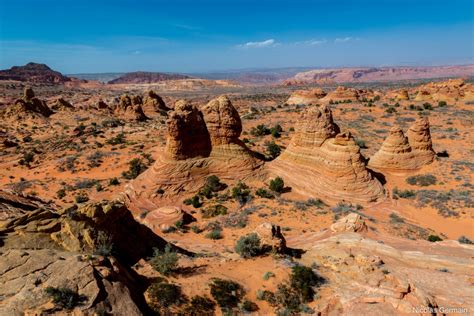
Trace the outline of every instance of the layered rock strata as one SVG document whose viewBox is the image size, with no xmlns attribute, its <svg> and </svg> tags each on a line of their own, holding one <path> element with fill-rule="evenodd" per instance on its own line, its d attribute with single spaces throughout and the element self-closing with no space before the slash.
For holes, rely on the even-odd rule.
<svg viewBox="0 0 474 316">
<path fill-rule="evenodd" d="M 298 105 L 302 104 L 303 105 L 314 105 L 318 103 L 320 99 L 324 98 L 327 94 L 321 89 L 319 88 L 315 88 L 317 89 L 307 90 L 300 90 L 294 91 L 286 102 L 286 104 L 291 105 Z"/>
<path fill-rule="evenodd" d="M 292 190 L 309 197 L 322 197 L 333 201 L 370 202 L 384 198 L 384 190 L 381 184 L 367 169 L 365 159 L 360 153 L 360 149 L 349 132 L 341 133 L 338 126 L 334 123 L 331 112 L 327 106 L 308 108 L 303 114 L 297 128 L 296 133 L 287 149 L 274 161 L 268 166 L 271 173 L 282 177 Z"/>
<path fill-rule="evenodd" d="M 185 100 L 181 100 L 176 103 L 173 111 L 169 113 L 167 123 L 167 139 L 165 148 L 159 153 L 154 165 L 126 186 L 125 193 L 131 206 L 136 209 L 152 211 L 157 208 L 160 201 L 167 200 L 176 200 L 180 193 L 198 191 L 208 176 L 215 175 L 224 180 L 239 180 L 254 176 L 256 171 L 262 164 L 239 138 L 242 130 L 242 125 L 238 113 L 227 97 L 222 96 L 212 100 L 200 110 Z"/>
<path fill-rule="evenodd" d="M 396 171 L 415 170 L 434 161 L 435 153 L 432 147 L 431 134 L 430 136 L 429 122 L 427 118 L 418 118 L 409 129 L 406 137 L 401 129 L 396 126 L 391 129 L 388 137 L 386 138 L 381 147 L 370 159 L 368 165 L 372 168 L 379 170 Z"/>
</svg>

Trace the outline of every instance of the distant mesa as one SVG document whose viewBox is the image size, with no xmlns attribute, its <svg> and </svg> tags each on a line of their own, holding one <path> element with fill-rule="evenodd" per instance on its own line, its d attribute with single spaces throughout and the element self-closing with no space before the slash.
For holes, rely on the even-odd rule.
<svg viewBox="0 0 474 316">
<path fill-rule="evenodd" d="M 12 68 L 5 70 L 0 70 L 0 80 L 10 80 L 26 82 L 45 84 L 61 84 L 72 80 L 70 78 L 63 75 L 59 72 L 53 70 L 46 65 L 42 64 L 34 63 L 31 62 L 23 66 L 13 66 Z"/>
<path fill-rule="evenodd" d="M 426 79 L 471 76 L 474 74 L 474 65 L 464 65 L 460 66 L 447 66 L 425 67 L 373 67 L 320 69 L 316 69 L 300 72 L 284 81 L 286 85 L 293 85 L 313 83 L 322 84 L 354 83 L 367 82 L 384 82 L 417 79 Z"/>
<path fill-rule="evenodd" d="M 381 147 L 370 159 L 368 165 L 376 170 L 393 171 L 400 171 L 415 170 L 420 168 L 424 165 L 432 163 L 435 158 L 435 153 L 432 147 L 432 143 L 428 119 L 423 117 L 414 122 L 407 132 L 406 137 L 400 127 L 394 126 L 390 131 L 390 133 L 383 143 Z"/>
<path fill-rule="evenodd" d="M 292 190 L 309 197 L 319 197 L 334 201 L 348 201 L 364 203 L 377 201 L 384 198 L 384 190 L 382 185 L 367 169 L 365 159 L 360 153 L 360 149 L 349 132 L 341 133 L 339 128 L 333 121 L 332 114 L 329 108 L 324 105 L 319 107 L 313 106 L 308 108 L 304 111 L 297 127 L 296 133 L 287 149 L 275 160 L 267 165 L 272 174 L 283 177 Z"/>
<path fill-rule="evenodd" d="M 190 79 L 191 77 L 186 75 L 178 74 L 167 73 L 153 72 L 130 72 L 108 82 L 110 84 L 147 84 L 160 82 L 169 80 Z"/>
</svg>

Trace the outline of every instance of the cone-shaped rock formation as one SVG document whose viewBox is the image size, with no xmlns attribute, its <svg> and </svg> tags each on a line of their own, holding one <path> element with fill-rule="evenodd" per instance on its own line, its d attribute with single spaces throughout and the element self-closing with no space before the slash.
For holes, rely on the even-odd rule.
<svg viewBox="0 0 474 316">
<path fill-rule="evenodd" d="M 401 129 L 397 126 L 392 128 L 388 137 L 386 138 L 381 147 L 370 159 L 368 165 L 373 168 L 380 170 L 396 171 L 413 170 L 418 169 L 424 165 L 430 163 L 434 160 L 435 154 L 433 150 L 429 128 L 429 123 L 427 118 L 420 118 L 409 129 L 406 137 Z"/>
<path fill-rule="evenodd" d="M 325 106 L 319 107 L 311 107 L 304 112 L 295 136 L 286 150 L 274 161 L 269 164 L 270 173 L 283 177 L 285 181 L 294 191 L 309 197 L 322 197 L 327 199 L 339 201 L 344 200 L 362 202 L 376 201 L 384 196 L 384 191 L 380 182 L 367 170 L 364 157 L 360 153 L 360 148 L 349 133 L 339 133 L 339 127 L 333 122 L 331 111 Z"/>
<path fill-rule="evenodd" d="M 135 96 L 131 97 L 127 95 L 122 95 L 119 102 L 114 109 L 114 113 L 119 117 L 126 120 L 137 121 L 143 121 L 147 119 L 147 117 L 143 111 L 142 106 L 142 98 L 139 96 Z"/>
<path fill-rule="evenodd" d="M 147 93 L 143 100 L 143 105 L 142 107 L 144 111 L 147 116 L 152 116 L 156 113 L 158 113 L 161 111 L 168 111 L 170 110 L 166 105 L 162 98 L 157 94 L 153 91 L 151 90 L 147 92 Z"/>
<path fill-rule="evenodd" d="M 164 150 L 160 152 L 154 165 L 139 176 L 126 187 L 125 193 L 134 208 L 152 210 L 157 208 L 157 202 L 165 200 L 175 200 L 181 192 L 186 191 L 186 193 L 198 191 L 208 176 L 215 175 L 224 180 L 236 180 L 256 176 L 256 171 L 263 163 L 255 158 L 253 154 L 239 139 L 242 129 L 241 121 L 237 111 L 226 97 L 222 96 L 211 101 L 200 110 L 188 102 L 183 100 L 178 101 L 175 105 L 174 110 L 170 112 L 167 123 L 167 142 Z"/>
</svg>

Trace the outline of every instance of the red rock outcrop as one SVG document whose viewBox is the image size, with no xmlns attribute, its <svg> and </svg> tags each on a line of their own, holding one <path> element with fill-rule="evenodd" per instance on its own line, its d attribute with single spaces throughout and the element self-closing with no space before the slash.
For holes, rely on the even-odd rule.
<svg viewBox="0 0 474 316">
<path fill-rule="evenodd" d="M 412 149 L 415 153 L 416 159 L 420 161 L 420 163 L 425 164 L 431 163 L 434 159 L 436 155 L 432 147 L 432 142 L 431 138 L 429 120 L 425 117 L 421 117 L 416 120 L 412 126 L 408 129 L 407 134 L 408 141 Z"/>
<path fill-rule="evenodd" d="M 146 115 L 151 116 L 162 111 L 167 111 L 171 110 L 166 105 L 163 99 L 157 94 L 153 91 L 151 90 L 147 92 L 147 93 L 143 99 L 143 105 L 142 107 Z"/>
<path fill-rule="evenodd" d="M 176 200 L 181 192 L 195 192 L 199 190 L 208 176 L 215 175 L 222 179 L 238 180 L 255 176 L 256 172 L 263 163 L 254 157 L 252 152 L 239 139 L 242 129 L 242 125 L 238 113 L 227 98 L 222 96 L 211 101 L 200 110 L 185 100 L 181 100 L 176 103 L 173 111 L 169 113 L 167 124 L 167 141 L 164 150 L 160 152 L 154 165 L 126 186 L 125 192 L 132 208 L 151 210 L 157 209 L 161 200 Z M 156 194 L 157 190 L 164 194 Z"/>
<path fill-rule="evenodd" d="M 114 113 L 119 117 L 126 120 L 137 121 L 143 121 L 147 119 L 147 117 L 143 111 L 142 106 L 142 98 L 139 96 L 133 96 L 131 97 L 127 95 L 122 95 L 119 102 L 114 109 Z"/>
<path fill-rule="evenodd" d="M 364 157 L 360 153 L 360 149 L 349 132 L 339 134 L 339 127 L 333 122 L 331 111 L 325 106 L 319 107 L 310 107 L 302 114 L 302 118 L 297 128 L 296 133 L 287 149 L 274 161 L 268 166 L 271 173 L 282 177 L 292 190 L 309 197 L 320 197 L 334 201 L 348 200 L 364 203 L 378 200 L 384 197 L 384 190 L 381 184 L 367 169 Z"/>
<path fill-rule="evenodd" d="M 34 91 L 30 88 L 25 88 L 24 92 L 24 96 L 20 99 L 16 100 L 14 104 L 8 107 L 1 112 L 0 116 L 10 120 L 21 120 L 29 118 L 46 118 L 54 113 L 48 106 L 45 101 L 39 99 L 35 96 Z"/>
<path fill-rule="evenodd" d="M 261 245 L 263 249 L 267 250 L 271 250 L 278 253 L 284 253 L 286 249 L 286 241 L 281 231 L 280 226 L 266 222 L 259 225 L 254 231 L 260 239 Z"/>
<path fill-rule="evenodd" d="M 330 229 L 334 232 L 367 232 L 368 229 L 366 224 L 364 220 L 359 214 L 355 213 L 351 213 L 346 216 L 340 219 L 335 223 L 331 225 Z"/>
<path fill-rule="evenodd" d="M 416 89 L 417 94 L 415 98 L 416 101 L 438 101 L 455 102 L 459 100 L 466 101 L 470 101 L 474 100 L 474 85 L 470 83 L 466 83 L 463 79 L 448 79 L 450 80 L 439 82 L 431 82 L 427 84 L 421 86 Z"/>
<path fill-rule="evenodd" d="M 385 96 L 386 99 L 392 99 L 398 101 L 409 100 L 409 95 L 407 90 L 405 89 L 399 89 L 397 90 L 392 90 L 387 92 Z"/>
<path fill-rule="evenodd" d="M 314 105 L 318 103 L 320 99 L 324 98 L 327 94 L 323 90 L 319 88 L 314 88 L 316 89 L 308 90 L 300 90 L 294 91 L 286 102 L 286 104 L 291 105 L 297 105 L 301 104 L 308 105 Z"/>
<path fill-rule="evenodd" d="M 357 89 L 344 87 L 345 86 L 338 86 L 335 90 L 330 92 L 323 98 L 322 97 L 322 101 L 329 102 L 334 102 L 349 101 L 354 102 L 358 101 L 359 97 L 359 92 Z"/>
<path fill-rule="evenodd" d="M 52 110 L 59 111 L 64 111 L 73 110 L 74 108 L 74 106 L 63 98 L 58 98 L 53 104 L 51 107 Z"/>
<path fill-rule="evenodd" d="M 435 157 L 435 153 L 433 149 L 429 127 L 429 122 L 427 118 L 419 118 L 409 129 L 406 137 L 401 129 L 397 126 L 392 128 L 388 137 L 386 138 L 381 147 L 370 159 L 368 165 L 372 168 L 379 170 L 394 171 L 415 170 L 420 168 L 424 165 L 431 163 Z"/>
</svg>

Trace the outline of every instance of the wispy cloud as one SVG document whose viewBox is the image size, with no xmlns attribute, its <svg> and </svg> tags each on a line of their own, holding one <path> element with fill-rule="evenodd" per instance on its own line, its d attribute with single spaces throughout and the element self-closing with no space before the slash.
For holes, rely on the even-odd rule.
<svg viewBox="0 0 474 316">
<path fill-rule="evenodd" d="M 237 45 L 237 47 L 242 48 L 259 48 L 274 47 L 279 45 L 281 45 L 274 40 L 275 39 L 269 39 L 267 40 L 255 42 L 248 42 L 244 44 Z"/>
<path fill-rule="evenodd" d="M 296 42 L 293 44 L 300 45 L 311 46 L 315 46 L 325 44 L 327 43 L 327 40 L 325 39 L 311 39 L 304 41 Z"/>
<path fill-rule="evenodd" d="M 343 37 L 341 38 L 337 38 L 333 41 L 336 43 L 345 43 L 347 42 L 360 40 L 360 38 L 348 37 Z"/>
</svg>

